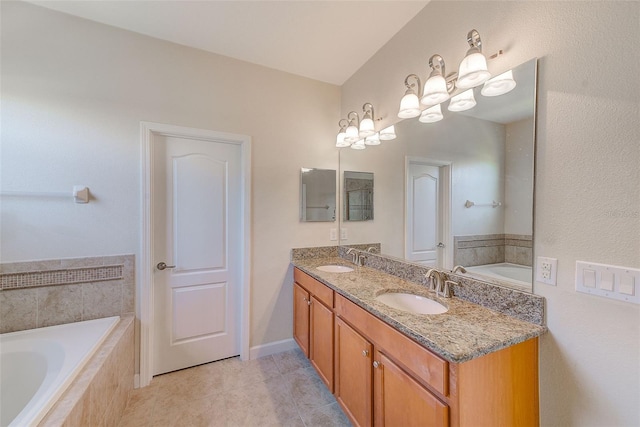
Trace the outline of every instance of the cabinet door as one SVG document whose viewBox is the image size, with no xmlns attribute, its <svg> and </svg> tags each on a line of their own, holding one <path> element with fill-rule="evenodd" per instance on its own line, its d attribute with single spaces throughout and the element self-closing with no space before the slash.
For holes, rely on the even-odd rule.
<svg viewBox="0 0 640 427">
<path fill-rule="evenodd" d="M 310 351 L 309 358 L 312 364 L 316 369 L 318 373 L 329 389 L 333 394 L 334 388 L 334 353 L 333 349 L 334 337 L 334 318 L 333 311 L 325 306 L 314 296 L 312 295 L 310 317 L 311 321 L 310 330 Z"/>
<path fill-rule="evenodd" d="M 335 318 L 335 397 L 342 407 L 354 425 L 361 426 L 372 426 L 372 344 L 370 343 L 338 317 Z"/>
<path fill-rule="evenodd" d="M 310 311 L 309 307 L 310 301 L 310 296 L 307 291 L 296 283 L 294 283 L 294 333 L 293 331 L 294 338 L 306 356 L 309 357 L 309 343 Z"/>
<path fill-rule="evenodd" d="M 382 426 L 425 427 L 429 426 L 440 427 L 448 426 L 449 418 L 448 407 L 382 353 L 376 351 L 374 367 L 374 379 L 375 425 Z"/>
</svg>

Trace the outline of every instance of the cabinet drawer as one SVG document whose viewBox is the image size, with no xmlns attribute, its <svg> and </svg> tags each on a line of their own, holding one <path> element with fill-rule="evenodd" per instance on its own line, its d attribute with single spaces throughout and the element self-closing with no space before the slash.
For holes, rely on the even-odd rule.
<svg viewBox="0 0 640 427">
<path fill-rule="evenodd" d="M 317 299 L 330 308 L 334 308 L 334 294 L 333 290 L 310 276 L 295 267 L 294 272 L 294 280 L 304 288 Z"/>
<path fill-rule="evenodd" d="M 449 392 L 448 377 L 449 379 L 448 362 L 442 359 L 412 340 L 339 294 L 335 295 L 335 313 L 367 337 L 379 348 L 389 355 L 394 355 L 393 360 L 400 365 L 418 380 L 443 396 L 448 396 Z"/>
</svg>

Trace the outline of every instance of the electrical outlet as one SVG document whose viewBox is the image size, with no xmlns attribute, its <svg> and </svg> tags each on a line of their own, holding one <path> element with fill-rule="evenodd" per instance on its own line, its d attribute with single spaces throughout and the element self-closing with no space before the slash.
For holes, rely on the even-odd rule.
<svg viewBox="0 0 640 427">
<path fill-rule="evenodd" d="M 557 269 L 557 259 L 553 258 L 542 257 L 538 257 L 536 267 L 536 281 L 555 286 L 556 285 Z"/>
<path fill-rule="evenodd" d="M 330 231 L 330 241 L 336 241 L 338 240 L 337 233 L 337 229 L 335 228 L 331 228 Z"/>
<path fill-rule="evenodd" d="M 345 228 L 340 228 L 340 239 L 342 240 L 346 240 L 348 239 L 347 235 L 348 237 L 347 229 Z"/>
</svg>

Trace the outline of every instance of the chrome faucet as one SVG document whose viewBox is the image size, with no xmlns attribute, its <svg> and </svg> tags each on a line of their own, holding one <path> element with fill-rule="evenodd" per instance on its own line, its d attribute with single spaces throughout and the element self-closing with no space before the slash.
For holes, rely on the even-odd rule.
<svg viewBox="0 0 640 427">
<path fill-rule="evenodd" d="M 444 274 L 434 269 L 429 269 L 425 275 L 425 276 L 430 282 L 430 290 L 436 290 L 436 296 L 439 296 L 442 292 L 442 296 L 449 299 L 452 295 L 450 284 L 455 283 L 445 279 Z"/>
<path fill-rule="evenodd" d="M 452 273 L 456 274 L 458 272 L 465 273 L 468 271 L 461 265 L 457 265 L 453 268 Z"/>
<path fill-rule="evenodd" d="M 376 248 L 372 246 L 372 247 L 367 248 L 367 252 L 370 253 L 374 253 L 376 252 Z"/>
<path fill-rule="evenodd" d="M 347 250 L 347 254 L 351 254 L 352 258 L 352 262 L 357 265 L 360 265 L 360 254 L 357 252 L 356 252 L 354 248 L 350 248 Z"/>
</svg>

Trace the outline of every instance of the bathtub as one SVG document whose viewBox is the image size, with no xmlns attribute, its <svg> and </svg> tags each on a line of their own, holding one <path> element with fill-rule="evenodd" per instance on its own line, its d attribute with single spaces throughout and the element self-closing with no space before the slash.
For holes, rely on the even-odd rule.
<svg viewBox="0 0 640 427">
<path fill-rule="evenodd" d="M 40 422 L 118 323 L 119 317 L 112 317 L 9 333 L 0 335 L 0 395 L 2 396 L 0 410 L 0 426 L 35 426 Z"/>
<path fill-rule="evenodd" d="M 466 268 L 467 272 L 473 275 L 477 275 L 482 278 L 493 279 L 501 284 L 505 282 L 518 288 L 525 288 L 530 290 L 532 282 L 532 267 L 509 263 L 496 263 L 470 267 Z"/>
</svg>

